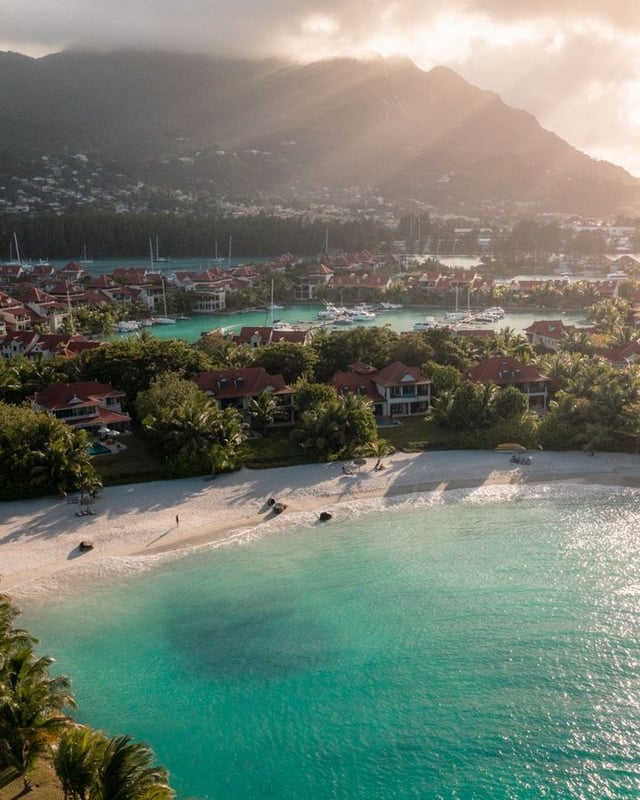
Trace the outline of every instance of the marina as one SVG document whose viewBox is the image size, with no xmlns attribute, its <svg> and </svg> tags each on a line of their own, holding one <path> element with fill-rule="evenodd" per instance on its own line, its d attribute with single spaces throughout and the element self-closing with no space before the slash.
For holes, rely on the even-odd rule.
<svg viewBox="0 0 640 800">
<path fill-rule="evenodd" d="M 398 309 L 377 311 L 373 320 L 355 320 L 351 317 L 343 316 L 332 318 L 318 317 L 326 310 L 324 306 L 314 305 L 290 305 L 279 311 L 275 321 L 271 310 L 259 309 L 208 315 L 199 315 L 186 319 L 177 319 L 175 324 L 168 326 L 154 326 L 151 330 L 152 334 L 160 338 L 179 338 L 191 342 L 197 341 L 202 334 L 217 330 L 223 333 L 237 333 L 244 327 L 276 326 L 281 330 L 337 330 L 350 329 L 359 325 L 369 327 L 388 327 L 397 333 L 425 330 L 444 325 L 460 330 L 466 328 L 497 331 L 507 327 L 520 334 L 536 320 L 548 320 L 561 319 L 565 325 L 576 324 L 584 318 L 584 311 L 564 312 L 534 309 L 530 310 L 505 310 L 504 317 L 488 323 L 482 322 L 473 314 L 467 315 L 454 326 L 442 321 L 446 311 L 441 307 L 405 307 Z M 122 332 L 119 336 L 132 335 Z"/>
</svg>

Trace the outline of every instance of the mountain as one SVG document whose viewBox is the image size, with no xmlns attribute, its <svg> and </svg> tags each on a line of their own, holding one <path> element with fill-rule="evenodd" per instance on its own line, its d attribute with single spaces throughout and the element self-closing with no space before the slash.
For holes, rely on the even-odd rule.
<svg viewBox="0 0 640 800">
<path fill-rule="evenodd" d="M 494 93 L 477 89 L 448 68 L 438 67 L 425 72 L 403 57 L 362 61 L 343 59 L 300 65 L 271 60 L 249 61 L 164 53 L 123 51 L 106 53 L 69 51 L 36 59 L 13 53 L 0 53 L 0 180 L 8 187 L 39 177 L 55 194 L 73 158 L 76 184 L 123 196 L 144 185 L 146 204 L 151 194 L 173 204 L 177 193 L 195 203 L 233 196 L 303 199 L 321 195 L 345 200 L 362 191 L 398 203 L 415 200 L 441 210 L 465 211 L 520 209 L 601 215 L 640 211 L 640 181 L 614 165 L 590 158 L 542 127 L 531 114 L 510 108 Z"/>
</svg>

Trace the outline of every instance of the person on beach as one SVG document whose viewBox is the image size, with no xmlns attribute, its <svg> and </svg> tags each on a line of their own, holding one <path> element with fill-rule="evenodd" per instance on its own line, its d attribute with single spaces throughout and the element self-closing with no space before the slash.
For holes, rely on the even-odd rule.
<svg viewBox="0 0 640 800">
<path fill-rule="evenodd" d="M 179 515 L 176 514 L 175 520 L 176 522 L 176 526 L 179 527 Z"/>
</svg>

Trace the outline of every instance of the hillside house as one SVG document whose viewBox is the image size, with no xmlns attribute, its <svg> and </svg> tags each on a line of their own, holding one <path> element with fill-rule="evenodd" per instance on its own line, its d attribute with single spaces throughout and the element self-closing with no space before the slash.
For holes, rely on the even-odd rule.
<svg viewBox="0 0 640 800">
<path fill-rule="evenodd" d="M 540 412 L 546 410 L 549 396 L 549 379 L 539 373 L 536 366 L 524 363 L 512 357 L 502 356 L 495 356 L 484 360 L 467 372 L 465 376 L 468 380 L 485 385 L 492 383 L 501 388 L 509 386 L 514 386 L 528 397 L 529 410 Z"/>
<path fill-rule="evenodd" d="M 319 290 L 327 286 L 330 282 L 334 274 L 333 270 L 322 264 L 311 268 L 306 276 L 301 276 L 295 290 L 295 295 L 297 300 L 310 301 L 317 299 Z"/>
<path fill-rule="evenodd" d="M 32 410 L 37 411 L 46 411 L 76 429 L 84 429 L 95 434 L 101 429 L 106 427 L 121 432 L 129 430 L 130 416 L 121 410 L 121 400 L 125 393 L 116 390 L 109 385 L 91 381 L 70 383 L 54 383 L 36 394 L 32 400 Z"/>
<path fill-rule="evenodd" d="M 523 331 L 528 342 L 535 347 L 541 347 L 553 351 L 557 350 L 559 344 L 567 338 L 572 333 L 576 331 L 576 327 L 572 325 L 567 326 L 560 320 L 539 320 L 534 322 Z"/>
<path fill-rule="evenodd" d="M 262 367 L 248 367 L 206 371 L 198 374 L 193 379 L 198 388 L 214 401 L 221 409 L 232 407 L 240 411 L 245 421 L 250 422 L 250 409 L 252 400 L 256 400 L 265 392 L 272 394 L 278 402 L 278 410 L 273 426 L 291 425 L 294 420 L 294 389 L 288 386 L 281 375 L 271 375 Z"/>
<path fill-rule="evenodd" d="M 377 371 L 371 366 L 360 362 L 350 365 L 350 372 L 338 372 L 333 375 L 330 382 L 340 394 L 352 393 L 367 397 L 373 404 L 375 417 L 386 418 L 425 414 L 431 403 L 431 381 L 425 378 L 417 368 L 407 366 L 397 361 Z"/>
</svg>

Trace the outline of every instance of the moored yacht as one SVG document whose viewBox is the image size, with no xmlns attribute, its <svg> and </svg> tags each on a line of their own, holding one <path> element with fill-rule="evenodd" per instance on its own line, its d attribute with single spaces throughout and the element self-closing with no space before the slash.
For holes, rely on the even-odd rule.
<svg viewBox="0 0 640 800">
<path fill-rule="evenodd" d="M 431 316 L 429 316 L 424 318 L 424 319 L 413 324 L 413 329 L 417 331 L 428 330 L 434 329 L 437 325 L 435 318 Z"/>
<path fill-rule="evenodd" d="M 349 318 L 355 322 L 373 321 L 376 317 L 375 313 L 364 308 L 356 308 L 354 309 L 347 309 L 346 314 Z"/>
<path fill-rule="evenodd" d="M 291 331 L 295 330 L 292 325 L 282 320 L 274 320 L 271 326 L 273 331 Z"/>
<path fill-rule="evenodd" d="M 133 320 L 122 320 L 115 323 L 114 328 L 115 332 L 121 333 L 130 332 L 138 330 L 142 327 L 140 322 Z"/>
<path fill-rule="evenodd" d="M 335 319 L 340 316 L 345 314 L 345 308 L 339 308 L 332 304 L 326 302 L 325 308 L 317 312 L 317 318 L 321 320 L 331 320 Z"/>
<path fill-rule="evenodd" d="M 442 318 L 441 322 L 444 324 L 454 324 L 462 321 L 466 319 L 470 316 L 470 311 L 453 311 L 445 314 Z"/>
</svg>

